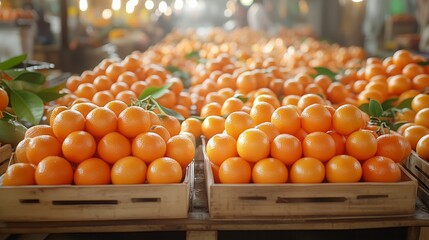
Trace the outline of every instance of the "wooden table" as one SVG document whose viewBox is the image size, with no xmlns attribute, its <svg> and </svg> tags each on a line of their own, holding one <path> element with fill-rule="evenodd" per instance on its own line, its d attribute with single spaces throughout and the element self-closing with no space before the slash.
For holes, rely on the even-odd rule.
<svg viewBox="0 0 429 240">
<path fill-rule="evenodd" d="M 370 218 L 366 217 L 356 218 L 318 218 L 312 219 L 308 218 L 288 219 L 222 220 L 214 220 L 210 219 L 208 212 L 204 173 L 203 168 L 203 161 L 195 161 L 195 180 L 192 184 L 190 210 L 187 219 L 133 220 L 89 221 L 55 222 L 0 222 L 0 235 L 15 234 L 56 233 L 132 232 L 173 231 L 186 231 L 186 238 L 190 240 L 195 239 L 217 239 L 219 231 L 250 231 L 259 230 L 263 231 L 290 230 L 341 230 L 364 229 L 380 229 L 400 227 L 404 227 L 408 228 L 408 234 L 407 239 L 414 240 L 429 240 L 429 210 L 419 199 L 416 203 L 416 210 L 414 216 L 402 217 Z"/>
</svg>

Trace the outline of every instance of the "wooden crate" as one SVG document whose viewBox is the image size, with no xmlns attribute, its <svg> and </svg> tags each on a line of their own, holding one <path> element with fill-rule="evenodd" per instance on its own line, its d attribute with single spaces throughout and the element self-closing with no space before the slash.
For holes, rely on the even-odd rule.
<svg viewBox="0 0 429 240">
<path fill-rule="evenodd" d="M 429 162 L 421 158 L 413 151 L 411 155 L 410 155 L 405 163 L 405 167 L 417 178 L 419 187 L 418 186 L 418 191 L 417 193 L 421 200 L 427 205 L 429 205 Z"/>
<path fill-rule="evenodd" d="M 402 178 L 400 182 L 394 183 L 368 183 L 364 182 L 354 183 L 289 184 L 215 184 L 209 161 L 205 154 L 205 169 L 209 211 L 211 219 L 247 219 L 278 218 L 283 219 L 310 218 L 314 219 L 321 218 L 365 217 L 398 216 L 413 215 L 415 210 L 417 183 L 415 178 L 401 166 Z"/>
<path fill-rule="evenodd" d="M 12 149 L 10 144 L 5 144 L 7 145 L 0 145 L 0 175 L 1 175 L 6 172 L 7 168 L 9 164 L 9 161 L 11 157 L 12 153 Z"/>
<path fill-rule="evenodd" d="M 105 185 L 83 186 L 70 185 L 58 186 L 31 186 L 9 187 L 0 187 L 0 221 L 6 222 L 13 221 L 66 221 L 99 220 L 144 219 L 156 219 L 187 218 L 190 198 L 190 187 L 193 176 L 193 163 L 188 166 L 184 182 L 177 184 L 150 184 L 128 185 Z"/>
</svg>

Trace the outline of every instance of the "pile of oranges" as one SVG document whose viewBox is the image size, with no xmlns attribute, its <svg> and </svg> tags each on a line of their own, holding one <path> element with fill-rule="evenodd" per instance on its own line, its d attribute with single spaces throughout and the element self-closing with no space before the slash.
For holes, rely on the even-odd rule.
<svg viewBox="0 0 429 240">
<path fill-rule="evenodd" d="M 132 181 L 123 177 L 125 165 L 147 175 L 135 175 L 135 182 L 176 182 L 182 179 L 184 170 L 195 154 L 195 140 L 203 134 L 208 141 L 206 149 L 217 182 L 230 183 L 275 183 L 282 182 L 303 183 L 372 181 L 393 182 L 401 180 L 401 172 L 397 163 L 402 163 L 413 149 L 423 158 L 429 161 L 429 94 L 429 67 L 419 64 L 427 60 L 406 50 L 399 50 L 390 57 L 383 59 L 373 57 L 365 59 L 365 52 L 360 47 L 343 47 L 318 41 L 309 37 L 304 42 L 300 35 L 281 35 L 271 38 L 246 28 L 228 32 L 218 29 L 200 38 L 194 31 L 174 32 L 144 52 L 133 52 L 123 60 L 105 59 L 94 68 L 67 80 L 66 96 L 55 101 L 59 106 L 52 111 L 48 126 L 36 126 L 28 130 L 28 135 L 16 149 L 17 164 L 32 164 L 35 177 L 39 175 L 46 157 L 65 160 L 70 166 L 64 172 L 71 172 L 74 179 L 64 182 L 77 184 L 128 183 Z M 370 116 L 356 108 L 372 99 L 382 102 L 397 97 L 394 106 L 413 97 L 411 109 L 396 112 L 396 121 L 408 121 L 396 132 L 380 135 L 374 126 L 368 125 Z M 165 94 L 156 99 L 159 104 L 180 113 L 186 119 L 180 123 L 177 119 L 130 106 L 147 88 L 164 86 L 170 84 Z M 171 169 L 182 169 L 163 178 L 161 173 L 155 174 L 159 178 L 154 181 L 151 164 L 166 158 L 173 159 Z M 80 168 L 104 168 L 104 181 L 86 180 L 78 174 L 86 172 Z M 188 82 L 168 71 L 169 67 L 179 68 L 191 76 Z M 319 74 L 313 67 L 324 67 L 324 74 Z M 32 152 L 32 146 L 41 150 Z M 168 176 L 177 176 L 174 181 Z"/>
<path fill-rule="evenodd" d="M 178 183 L 182 181 L 187 167 L 194 158 L 195 151 L 194 138 L 186 134 L 180 134 L 180 123 L 176 118 L 165 115 L 157 115 L 138 106 L 129 106 L 120 100 L 114 100 L 101 107 L 89 102 L 75 104 L 69 108 L 59 106 L 52 111 L 49 119 L 51 125 L 37 125 L 28 129 L 24 139 L 17 146 L 15 152 L 16 163 L 9 167 L 3 178 L 3 185 L 7 186 L 28 185 L 50 185 L 71 184 L 82 185 L 111 184 Z"/>
<path fill-rule="evenodd" d="M 411 147 L 405 138 L 397 134 L 385 134 L 380 136 L 367 125 L 368 116 L 354 105 L 347 104 L 335 109 L 323 103 L 323 99 L 316 95 L 314 99 L 319 98 L 319 103 L 312 103 L 308 100 L 310 96 L 304 95 L 302 99 L 308 104 L 281 106 L 274 110 L 273 106 L 258 103 L 254 104 L 251 111 L 254 115 L 241 111 L 232 112 L 225 120 L 223 127 L 219 127 L 219 132 L 211 136 L 207 135 L 208 139 L 206 147 L 207 156 L 211 163 L 215 182 L 226 183 L 290 183 L 355 182 L 363 181 L 372 182 L 396 182 L 401 180 L 401 172 L 397 163 L 404 162 L 411 152 Z M 205 118 L 203 123 L 212 117 L 218 119 L 218 115 Z M 262 110 L 265 106 L 268 110 Z"/>
</svg>

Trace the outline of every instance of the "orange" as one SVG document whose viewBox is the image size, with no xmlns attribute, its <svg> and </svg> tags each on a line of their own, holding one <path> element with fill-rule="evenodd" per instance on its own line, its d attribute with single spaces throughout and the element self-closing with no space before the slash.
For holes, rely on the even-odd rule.
<svg viewBox="0 0 429 240">
<path fill-rule="evenodd" d="M 119 92 L 115 97 L 116 100 L 120 100 L 127 104 L 127 105 L 131 105 L 133 102 L 133 101 L 137 100 L 137 96 L 133 91 L 129 90 L 126 90 Z"/>
<path fill-rule="evenodd" d="M 106 72 L 105 73 L 108 78 L 113 82 L 116 82 L 120 74 L 121 74 L 126 71 L 125 67 L 120 63 L 112 63 L 106 68 Z"/>
<path fill-rule="evenodd" d="M 273 123 L 269 122 L 264 122 L 254 127 L 257 129 L 261 130 L 268 136 L 270 143 L 271 143 L 276 136 L 280 134 L 279 130 L 277 129 Z"/>
<path fill-rule="evenodd" d="M 252 91 L 257 89 L 257 81 L 254 76 L 254 73 L 253 73 L 249 71 L 246 71 L 238 75 L 236 82 L 236 86 L 238 90 L 242 93 L 246 94 Z"/>
<path fill-rule="evenodd" d="M 166 157 L 169 157 L 177 161 L 183 168 L 189 165 L 192 161 L 194 157 L 195 153 L 195 147 L 192 141 L 186 136 L 182 135 L 178 135 L 172 136 L 167 142 L 167 148 L 165 154 Z"/>
<path fill-rule="evenodd" d="M 275 108 L 273 109 L 277 109 L 281 104 L 277 97 L 272 94 L 261 94 L 263 95 L 256 96 L 253 103 L 255 104 L 261 102 L 266 102 L 270 104 Z"/>
<path fill-rule="evenodd" d="M 100 91 L 109 90 L 112 84 L 112 81 L 104 75 L 100 75 L 95 78 L 93 84 L 97 91 Z"/>
<path fill-rule="evenodd" d="M 386 73 L 383 66 L 380 64 L 370 64 L 365 67 L 365 80 L 369 81 L 372 77 L 379 75 L 385 75 Z"/>
<path fill-rule="evenodd" d="M 401 136 L 406 129 L 407 128 L 411 126 L 414 126 L 415 124 L 411 122 L 407 122 L 409 123 L 406 123 L 402 125 L 397 129 L 397 133 L 401 134 Z"/>
<path fill-rule="evenodd" d="M 167 89 L 163 95 L 161 97 L 157 98 L 157 102 L 161 105 L 168 108 L 172 108 L 176 103 L 177 101 L 175 93 L 168 89 Z"/>
<path fill-rule="evenodd" d="M 403 135 L 406 140 L 410 143 L 411 148 L 415 150 L 416 148 L 417 142 L 424 136 L 429 134 L 429 129 L 423 126 L 419 125 L 413 125 L 415 126 L 411 126 L 405 129 L 402 135 Z"/>
<path fill-rule="evenodd" d="M 332 117 L 332 121 L 333 129 L 340 134 L 346 136 L 362 128 L 362 121 L 363 123 L 361 110 L 355 106 L 350 104 L 345 104 L 336 109 Z"/>
<path fill-rule="evenodd" d="M 138 106 L 132 106 L 123 110 L 119 115 L 117 119 L 117 126 L 118 132 L 129 138 L 132 138 L 143 132 L 147 132 L 151 126 L 151 122 L 149 112 Z"/>
<path fill-rule="evenodd" d="M 252 170 L 250 165 L 247 161 L 240 157 L 232 157 L 227 159 L 219 166 L 219 179 L 221 183 L 232 184 L 243 184 L 251 182 Z"/>
<path fill-rule="evenodd" d="M 410 79 L 404 75 L 401 74 L 399 75 L 392 76 L 387 79 L 388 89 L 388 93 L 391 95 L 399 95 L 404 92 L 411 89 L 412 85 L 410 84 L 412 84 Z"/>
<path fill-rule="evenodd" d="M 81 81 L 84 83 L 93 83 L 93 82 L 95 78 L 96 77 L 94 72 L 90 70 L 86 70 L 82 72 L 81 77 Z"/>
<path fill-rule="evenodd" d="M 255 125 L 262 124 L 260 123 L 267 122 L 271 122 L 271 116 L 275 109 L 274 108 L 272 105 L 266 102 L 256 102 L 252 107 L 250 112 L 250 116 L 251 116 Z"/>
<path fill-rule="evenodd" d="M 323 105 L 319 104 L 312 104 L 304 109 L 301 114 L 301 123 L 302 129 L 308 133 L 319 131 L 321 132 L 325 132 L 331 128 L 331 123 L 332 119 L 330 111 Z"/>
<path fill-rule="evenodd" d="M 64 110 L 57 115 L 53 121 L 52 125 L 52 129 L 55 135 L 58 139 L 58 140 L 63 141 L 67 136 L 69 134 L 74 131 L 78 131 L 86 129 L 85 128 L 85 117 L 79 112 L 75 110 Z"/>
<path fill-rule="evenodd" d="M 235 90 L 236 86 L 236 80 L 231 74 L 225 73 L 221 75 L 220 75 L 217 80 L 217 87 L 218 89 L 229 88 Z"/>
<path fill-rule="evenodd" d="M 169 132 L 171 137 L 179 134 L 181 129 L 181 125 L 178 119 L 172 116 L 168 115 L 159 115 L 160 125 L 164 126 Z"/>
<path fill-rule="evenodd" d="M 357 159 L 352 156 L 348 155 L 337 155 L 332 158 L 327 162 L 325 167 L 326 169 L 326 178 L 328 182 L 335 183 L 342 183 L 359 182 L 362 176 L 362 168 L 360 163 Z"/>
<path fill-rule="evenodd" d="M 215 163 L 210 162 L 210 164 L 213 176 L 214 182 L 215 183 L 220 183 L 219 174 L 219 166 L 214 164 Z"/>
<path fill-rule="evenodd" d="M 137 75 L 134 72 L 126 71 L 122 73 L 118 76 L 116 83 L 117 82 L 123 82 L 127 84 L 129 86 L 131 86 L 134 82 L 138 81 Z"/>
<path fill-rule="evenodd" d="M 298 102 L 300 98 L 300 96 L 296 95 L 287 95 L 289 96 L 285 96 L 282 101 L 282 106 L 291 105 L 297 106 Z"/>
<path fill-rule="evenodd" d="M 225 102 L 226 98 L 222 95 L 217 92 L 211 92 L 207 94 L 205 98 L 205 102 L 206 104 L 214 102 L 218 103 L 222 105 Z"/>
<path fill-rule="evenodd" d="M 98 107 L 93 110 L 89 112 L 86 118 L 86 128 L 85 126 L 86 131 L 93 135 L 95 137 L 102 137 L 106 135 L 108 133 L 116 131 L 117 127 L 118 118 L 114 112 L 107 108 L 102 107 Z"/>
<path fill-rule="evenodd" d="M 288 178 L 288 171 L 284 163 L 279 160 L 275 158 L 265 158 L 260 160 L 253 166 L 252 171 L 252 179 L 253 183 L 262 184 L 270 184 L 283 183 L 287 182 Z"/>
<path fill-rule="evenodd" d="M 385 134 L 377 137 L 377 151 L 375 155 L 387 157 L 398 163 L 405 161 L 411 152 L 411 146 L 405 137 L 397 134 Z"/>
<path fill-rule="evenodd" d="M 324 132 L 314 132 L 307 135 L 302 142 L 303 157 L 311 157 L 316 158 L 323 162 L 326 162 L 334 156 L 336 152 L 336 148 L 334 139 L 328 134 Z"/>
<path fill-rule="evenodd" d="M 310 93 L 314 94 L 323 95 L 321 96 L 325 95 L 324 91 L 320 86 L 315 83 L 310 83 L 304 90 L 305 93 Z"/>
<path fill-rule="evenodd" d="M 142 184 L 146 181 L 147 167 L 146 163 L 142 160 L 137 157 L 131 156 L 127 156 L 120 159 L 113 164 L 111 171 L 111 180 L 112 184 Z"/>
<path fill-rule="evenodd" d="M 219 116 L 209 116 L 203 120 L 201 128 L 202 130 L 202 134 L 208 139 L 209 139 L 216 134 L 221 133 L 225 130 L 225 119 Z"/>
<path fill-rule="evenodd" d="M 165 184 L 180 183 L 182 179 L 183 173 L 181 165 L 175 160 L 171 158 L 167 157 L 163 157 L 155 160 L 148 166 L 147 171 L 147 179 L 148 183 L 153 184 Z"/>
<path fill-rule="evenodd" d="M 182 92 L 177 96 L 176 103 L 176 104 L 184 106 L 189 109 L 191 109 L 192 103 L 191 97 L 190 96 L 188 92 Z"/>
<path fill-rule="evenodd" d="M 94 185 L 109 184 L 111 181 L 111 170 L 110 166 L 106 162 L 101 159 L 97 158 L 90 158 L 81 162 L 76 168 L 74 172 L 74 184 L 79 185 Z"/>
<path fill-rule="evenodd" d="M 116 115 L 118 118 L 119 116 L 119 114 L 128 107 L 127 104 L 122 101 L 118 100 L 112 100 L 104 105 L 104 107 L 109 109 L 113 111 Z"/>
<path fill-rule="evenodd" d="M 47 135 L 40 135 L 42 136 L 38 136 L 31 138 L 27 145 L 25 149 L 26 155 L 28 162 L 36 165 L 46 157 L 49 156 L 59 156 L 61 153 L 61 143 L 54 137 Z"/>
<path fill-rule="evenodd" d="M 25 138 L 19 142 L 15 148 L 15 156 L 16 162 L 21 163 L 28 163 L 28 160 L 26 154 L 26 149 L 30 140 L 29 138 Z"/>
<path fill-rule="evenodd" d="M 423 93 L 416 95 L 413 99 L 411 103 L 411 107 L 414 111 L 418 112 L 423 109 L 425 108 L 429 108 L 429 94 L 426 94 Z"/>
<path fill-rule="evenodd" d="M 199 138 L 201 136 L 202 132 L 202 123 L 199 119 L 195 118 L 186 118 L 181 124 L 181 132 L 188 132 L 192 134 L 195 138 Z"/>
<path fill-rule="evenodd" d="M 166 143 L 171 136 L 170 135 L 170 134 L 166 128 L 160 125 L 152 125 L 149 131 L 157 134 L 163 138 Z"/>
<path fill-rule="evenodd" d="M 326 92 L 327 98 L 330 101 L 335 104 L 344 102 L 345 100 L 349 95 L 348 91 L 347 90 L 342 83 L 334 82 L 332 83 L 331 83 Z"/>
<path fill-rule="evenodd" d="M 149 115 L 151 124 L 154 125 L 161 125 L 162 123 L 159 116 L 153 111 L 147 111 Z M 160 116 L 162 116 L 161 114 Z"/>
<path fill-rule="evenodd" d="M 79 163 L 93 156 L 96 151 L 96 142 L 93 136 L 89 133 L 85 131 L 76 131 L 69 134 L 65 139 L 62 144 L 62 153 L 66 159 L 73 163 Z"/>
<path fill-rule="evenodd" d="M 51 126 L 47 125 L 34 125 L 27 129 L 24 136 L 26 138 L 30 138 L 43 135 L 49 135 L 55 137 Z"/>
<path fill-rule="evenodd" d="M 429 160 L 429 135 L 427 135 L 423 137 L 417 142 L 416 149 L 416 153 L 422 158 L 426 160 Z"/>
<path fill-rule="evenodd" d="M 420 74 L 424 74 L 424 68 L 418 64 L 416 63 L 408 63 L 402 70 L 402 74 L 406 76 L 407 77 L 412 80 L 414 77 Z"/>
<path fill-rule="evenodd" d="M 117 132 L 111 132 L 106 135 L 100 139 L 97 145 L 97 152 L 98 156 L 108 163 L 113 164 L 121 158 L 131 155 L 131 143 L 126 137 L 121 134 Z"/>
<path fill-rule="evenodd" d="M 282 94 L 285 96 L 292 95 L 302 96 L 304 93 L 304 86 L 299 82 L 293 79 L 288 79 L 290 80 L 286 80 L 283 84 L 282 90 Z"/>
<path fill-rule="evenodd" d="M 360 161 L 363 161 L 375 155 L 377 151 L 377 140 L 372 131 L 364 129 L 356 131 L 349 135 L 346 139 L 346 153 L 356 158 Z"/>
<path fill-rule="evenodd" d="M 222 105 L 218 103 L 214 102 L 210 103 L 209 103 L 203 106 L 200 113 L 200 116 L 203 118 L 210 116 L 221 116 L 221 113 Z"/>
<path fill-rule="evenodd" d="M 325 101 L 318 95 L 309 93 L 302 96 L 301 97 L 298 102 L 297 105 L 298 109 L 302 111 L 303 110 L 308 106 L 315 103 L 321 104 L 325 104 Z"/>
<path fill-rule="evenodd" d="M 132 144 L 132 155 L 137 157 L 144 161 L 145 163 L 149 164 L 154 160 L 158 158 L 163 157 L 166 152 L 167 146 L 165 140 L 159 135 L 155 133 L 151 132 L 145 132 L 138 135 L 133 139 Z"/>
<path fill-rule="evenodd" d="M 73 75 L 75 76 L 71 76 L 67 79 L 66 84 L 67 89 L 68 89 L 73 92 L 75 91 L 82 82 L 80 76 Z"/>
<path fill-rule="evenodd" d="M 313 82 L 313 80 L 311 76 L 305 73 L 299 73 L 293 78 L 297 81 L 301 83 L 305 87 L 309 84 Z"/>
<path fill-rule="evenodd" d="M 128 85 L 126 83 L 122 82 L 116 82 L 112 84 L 110 88 L 110 92 L 116 97 L 120 92 L 125 91 L 130 89 Z"/>
<path fill-rule="evenodd" d="M 85 103 L 79 103 L 75 104 L 70 107 L 71 110 L 75 110 L 79 112 L 86 118 L 89 112 L 98 107 L 97 106 L 97 105 L 93 103 L 87 102 L 83 102 Z"/>
<path fill-rule="evenodd" d="M 227 116 L 232 113 L 235 112 L 239 111 L 243 108 L 244 104 L 239 98 L 235 97 L 231 97 L 227 99 L 226 99 L 224 103 L 222 105 L 220 114 L 222 114 L 219 116 Z"/>
<path fill-rule="evenodd" d="M 228 116 L 225 121 L 225 132 L 236 139 L 237 139 L 241 133 L 245 130 L 250 128 L 254 126 L 253 120 L 251 116 L 247 113 L 240 111 L 236 112 L 234 112 L 229 115 Z"/>
<path fill-rule="evenodd" d="M 67 107 L 63 106 L 57 106 L 53 108 L 52 111 L 50 111 L 48 119 L 49 119 L 49 125 L 52 126 L 53 126 L 53 122 L 56 116 L 61 112 L 68 109 Z"/>
<path fill-rule="evenodd" d="M 147 83 L 143 81 L 136 81 L 138 82 L 134 82 L 130 87 L 130 90 L 134 92 L 135 93 L 137 97 L 141 95 L 141 94 L 146 88 L 147 87 Z"/>
<path fill-rule="evenodd" d="M 311 157 L 304 157 L 299 159 L 294 163 L 290 169 L 289 178 L 291 183 L 320 183 L 324 181 L 325 175 L 325 167 L 323 163 L 319 159 Z"/>
<path fill-rule="evenodd" d="M 332 83 L 332 80 L 326 75 L 319 75 L 314 78 L 314 83 L 316 83 L 325 93 L 326 91 L 331 83 Z"/>
<path fill-rule="evenodd" d="M 216 165 L 219 166 L 228 158 L 232 157 L 236 157 L 238 156 L 237 147 L 236 148 L 237 143 L 236 139 L 231 136 L 227 134 L 217 134 L 210 138 L 207 142 L 207 143 L 205 147 L 207 156 L 210 161 Z"/>
<path fill-rule="evenodd" d="M 240 157 L 250 162 L 256 162 L 264 158 L 268 157 L 270 150 L 270 144 L 268 136 L 262 131 L 258 129 L 253 128 L 245 130 L 241 133 L 237 139 L 237 151 Z"/>
<path fill-rule="evenodd" d="M 429 128 L 429 107 L 422 109 L 416 113 L 415 117 L 414 118 L 414 123 L 418 125 L 425 126 L 423 127 Z"/>
<path fill-rule="evenodd" d="M 170 88 L 169 89 L 177 96 L 183 91 L 184 87 L 182 80 L 176 77 L 172 77 L 167 79 L 167 83 L 171 84 Z"/>
<path fill-rule="evenodd" d="M 345 145 L 346 139 L 342 134 L 341 136 L 338 132 L 334 131 L 330 130 L 332 131 L 328 131 L 327 134 L 328 134 L 334 139 L 335 143 L 335 147 L 336 151 L 335 155 L 340 155 L 345 153 Z"/>
<path fill-rule="evenodd" d="M 2 181 L 2 185 L 5 186 L 13 186 L 30 185 L 34 185 L 36 184 L 35 177 L 35 172 L 36 168 L 33 164 L 25 163 L 16 163 L 9 166 L 3 176 Z"/>
<path fill-rule="evenodd" d="M 429 88 L 429 75 L 427 74 L 420 74 L 412 78 L 412 85 L 413 89 L 422 90 L 428 88 Z"/>
<path fill-rule="evenodd" d="M 73 171 L 72 167 L 69 162 L 65 159 L 61 157 L 57 156 L 49 156 L 45 158 L 37 165 L 35 173 L 35 180 L 38 185 L 58 185 L 71 184 L 73 181 Z"/>
<path fill-rule="evenodd" d="M 395 52 L 392 57 L 393 64 L 394 64 L 400 68 L 402 68 L 406 66 L 408 64 L 413 62 L 413 57 L 411 52 L 407 50 L 402 49 Z"/>
<path fill-rule="evenodd" d="M 95 93 L 91 101 L 94 103 L 98 106 L 103 106 L 109 102 L 115 99 L 114 98 L 113 94 L 109 91 L 105 90 L 102 91 L 98 91 L 100 92 Z"/>
<path fill-rule="evenodd" d="M 80 84 L 74 93 L 78 98 L 92 99 L 94 95 L 97 91 L 97 90 L 93 84 L 89 83 L 84 83 Z"/>
<path fill-rule="evenodd" d="M 272 157 L 277 159 L 283 162 L 286 166 L 290 166 L 296 161 L 302 157 L 302 148 L 301 141 L 293 135 L 285 134 L 280 134 L 275 137 L 271 142 L 270 151 Z"/>
<path fill-rule="evenodd" d="M 121 64 L 124 66 L 127 71 L 131 71 L 134 72 L 141 68 L 141 62 L 138 56 L 139 55 L 129 55 L 125 57 L 124 60 L 122 60 Z"/>
<path fill-rule="evenodd" d="M 398 165 L 391 159 L 387 157 L 381 156 L 375 156 L 365 161 L 362 165 L 362 177 L 365 182 L 396 182 L 400 181 L 401 177 L 401 171 Z"/>
<path fill-rule="evenodd" d="M 271 116 L 271 121 L 279 131 L 281 133 L 294 134 L 298 132 L 301 127 L 301 122 L 300 115 L 294 107 L 290 106 L 281 106 L 275 110 Z"/>
</svg>

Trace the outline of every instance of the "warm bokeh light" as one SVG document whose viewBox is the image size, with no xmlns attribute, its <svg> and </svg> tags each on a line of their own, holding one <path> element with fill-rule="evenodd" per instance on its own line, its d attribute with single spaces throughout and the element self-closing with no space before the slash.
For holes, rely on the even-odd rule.
<svg viewBox="0 0 429 240">
<path fill-rule="evenodd" d="M 198 7 L 198 1 L 196 0 L 187 0 L 186 4 L 190 7 L 188 8 L 193 8 L 193 9 Z"/>
<path fill-rule="evenodd" d="M 145 3 L 145 8 L 148 10 L 152 10 L 154 7 L 154 2 L 151 0 L 147 0 Z"/>
<path fill-rule="evenodd" d="M 165 12 L 163 13 L 167 16 L 171 16 L 172 14 L 172 8 L 168 6 Z"/>
<path fill-rule="evenodd" d="M 165 13 L 165 10 L 166 12 L 168 6 L 166 2 L 165 1 L 161 1 L 159 4 L 158 9 L 161 13 Z"/>
<path fill-rule="evenodd" d="M 183 0 L 176 0 L 174 4 L 174 8 L 177 10 L 179 10 L 183 9 L 184 4 Z"/>
<path fill-rule="evenodd" d="M 104 9 L 102 12 L 102 18 L 105 19 L 110 19 L 113 15 L 113 13 L 111 9 Z"/>
<path fill-rule="evenodd" d="M 88 4 L 87 0 L 80 0 L 79 3 L 79 7 L 80 11 L 85 12 L 88 8 Z"/>
<path fill-rule="evenodd" d="M 116 11 L 120 10 L 121 6 L 121 0 L 112 0 L 112 8 L 115 12 Z"/>
<path fill-rule="evenodd" d="M 251 6 L 249 5 L 253 4 L 253 0 L 240 0 L 240 3 L 244 6 Z"/>
<path fill-rule="evenodd" d="M 125 9 L 128 14 L 132 14 L 134 12 L 135 6 L 133 2 L 134 1 L 129 0 L 131 1 L 129 1 L 126 3 L 126 7 Z"/>
</svg>

